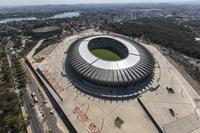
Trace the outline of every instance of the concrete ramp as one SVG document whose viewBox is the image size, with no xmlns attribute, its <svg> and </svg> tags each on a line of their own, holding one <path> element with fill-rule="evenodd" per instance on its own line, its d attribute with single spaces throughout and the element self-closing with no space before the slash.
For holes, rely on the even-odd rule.
<svg viewBox="0 0 200 133">
<path fill-rule="evenodd" d="M 188 116 L 182 118 L 170 123 L 163 126 L 165 133 L 190 133 L 196 130 L 199 130 L 200 126 L 200 121 L 196 114 L 194 114 L 196 113 L 192 114 Z"/>
</svg>

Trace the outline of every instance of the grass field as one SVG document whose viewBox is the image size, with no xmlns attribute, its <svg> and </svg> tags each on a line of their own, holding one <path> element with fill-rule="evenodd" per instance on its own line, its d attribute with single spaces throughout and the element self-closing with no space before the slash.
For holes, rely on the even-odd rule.
<svg viewBox="0 0 200 133">
<path fill-rule="evenodd" d="M 96 50 L 91 50 L 92 53 L 99 58 L 106 60 L 113 61 L 120 60 L 121 58 L 115 53 L 109 50 L 103 49 L 94 49 Z"/>
</svg>

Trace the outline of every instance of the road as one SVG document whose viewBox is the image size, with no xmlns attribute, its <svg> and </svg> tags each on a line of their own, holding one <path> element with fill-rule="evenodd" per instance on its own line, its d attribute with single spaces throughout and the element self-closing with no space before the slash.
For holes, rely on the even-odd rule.
<svg viewBox="0 0 200 133">
<path fill-rule="evenodd" d="M 51 108 L 49 108 L 46 106 L 44 98 L 42 97 L 38 89 L 38 86 L 30 71 L 29 71 L 27 67 L 28 67 L 23 61 L 22 63 L 23 67 L 27 75 L 27 82 L 32 90 L 35 94 L 38 100 L 38 103 L 37 103 L 41 110 L 45 118 L 45 122 L 46 122 L 49 129 L 50 130 L 54 133 L 62 133 L 62 131 L 58 128 L 56 122 L 57 124 L 57 120 L 56 117 L 52 114 L 50 114 Z"/>
<path fill-rule="evenodd" d="M 38 117 L 36 111 L 33 106 L 33 102 L 30 97 L 29 98 L 28 91 L 25 89 L 27 88 L 22 89 L 24 90 L 24 94 L 23 96 L 24 102 L 24 106 L 27 112 L 31 119 L 30 120 L 31 128 L 33 133 L 44 133 L 43 127 L 41 122 L 40 122 Z"/>
</svg>

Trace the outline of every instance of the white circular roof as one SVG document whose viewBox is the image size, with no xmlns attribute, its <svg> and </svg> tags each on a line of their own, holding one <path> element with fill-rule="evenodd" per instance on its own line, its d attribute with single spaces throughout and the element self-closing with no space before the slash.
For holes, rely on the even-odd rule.
<svg viewBox="0 0 200 133">
<path fill-rule="evenodd" d="M 101 59 L 97 57 L 91 53 L 88 47 L 88 43 L 92 40 L 100 37 L 98 36 L 94 36 L 92 37 L 88 37 L 90 38 L 83 39 L 79 46 L 79 52 L 82 58 L 90 64 L 98 68 L 109 70 L 116 70 L 128 68 L 133 66 L 137 64 L 140 60 L 140 54 L 136 48 L 129 42 L 121 38 L 112 36 L 101 36 L 101 38 L 110 38 L 116 40 L 120 42 L 124 45 L 125 45 L 128 50 L 128 57 L 127 57 L 124 59 L 117 61 L 109 61 Z"/>
</svg>

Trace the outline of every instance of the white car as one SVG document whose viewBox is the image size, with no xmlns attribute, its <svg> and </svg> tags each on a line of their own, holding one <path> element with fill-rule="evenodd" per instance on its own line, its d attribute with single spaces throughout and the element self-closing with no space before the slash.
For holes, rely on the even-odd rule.
<svg viewBox="0 0 200 133">
<path fill-rule="evenodd" d="M 35 93 L 33 91 L 31 94 L 32 97 L 35 97 Z"/>
<path fill-rule="evenodd" d="M 54 114 L 54 110 L 52 110 L 51 109 L 50 114 Z"/>
<path fill-rule="evenodd" d="M 36 104 L 38 101 L 37 97 L 35 96 L 33 99 L 33 100 Z"/>
</svg>

